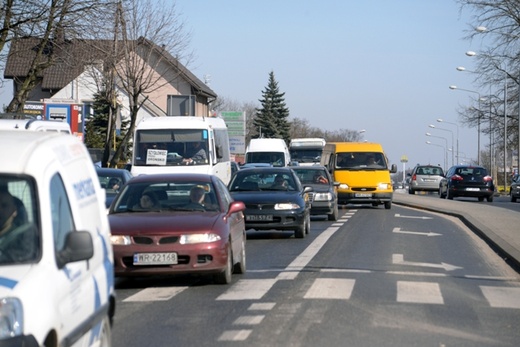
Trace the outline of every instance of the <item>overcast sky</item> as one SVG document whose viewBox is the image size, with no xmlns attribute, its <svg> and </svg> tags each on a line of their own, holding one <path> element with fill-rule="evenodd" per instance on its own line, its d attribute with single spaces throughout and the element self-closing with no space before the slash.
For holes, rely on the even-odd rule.
<svg viewBox="0 0 520 347">
<path fill-rule="evenodd" d="M 461 14 L 455 0 L 291 0 L 177 0 L 177 10 L 181 12 L 192 34 L 191 47 L 196 51 L 196 61 L 188 67 L 202 80 L 208 75 L 210 87 L 219 95 L 241 102 L 258 102 L 268 82 L 269 71 L 273 71 L 281 92 L 285 92 L 285 99 L 291 118 L 307 119 L 311 125 L 326 130 L 338 129 L 365 130 L 364 140 L 382 143 L 391 162 L 402 169 L 401 156 L 406 155 L 409 161 L 406 167 L 421 163 L 444 164 L 444 146 L 452 147 L 452 133 L 456 140 L 456 125 L 436 122 L 437 117 L 459 125 L 459 157 L 477 158 L 477 129 L 464 127 L 458 120 L 457 110 L 469 106 L 477 94 L 449 89 L 450 84 L 476 92 L 471 73 L 457 71 L 456 66 L 463 66 L 470 71 L 474 66 L 472 59 L 464 54 L 469 50 L 479 51 L 479 43 L 462 40 L 469 27 L 470 12 Z M 452 131 L 428 128 L 429 123 Z M 488 141 L 483 135 L 481 146 L 487 145 Z M 426 132 L 439 137 L 426 137 Z M 426 140 L 438 145 L 427 145 Z"/>
</svg>

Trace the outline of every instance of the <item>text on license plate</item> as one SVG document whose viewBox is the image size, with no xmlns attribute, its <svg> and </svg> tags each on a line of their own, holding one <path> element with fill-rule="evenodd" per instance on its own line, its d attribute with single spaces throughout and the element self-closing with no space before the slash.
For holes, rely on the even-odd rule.
<svg viewBox="0 0 520 347">
<path fill-rule="evenodd" d="M 480 188 L 466 188 L 466 191 L 480 191 Z"/>
<path fill-rule="evenodd" d="M 246 221 L 273 221 L 273 215 L 246 215 Z"/>
<path fill-rule="evenodd" d="M 355 197 L 372 197 L 372 194 L 370 193 L 355 193 Z"/>
<path fill-rule="evenodd" d="M 162 265 L 177 264 L 178 262 L 177 253 L 170 252 L 168 253 L 135 253 L 133 259 L 133 265 Z"/>
</svg>

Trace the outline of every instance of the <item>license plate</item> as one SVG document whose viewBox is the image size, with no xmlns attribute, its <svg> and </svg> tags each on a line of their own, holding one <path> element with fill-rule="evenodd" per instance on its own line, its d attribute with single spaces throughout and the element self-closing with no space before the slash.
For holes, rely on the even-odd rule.
<svg viewBox="0 0 520 347">
<path fill-rule="evenodd" d="M 372 194 L 370 193 L 355 193 L 355 197 L 372 197 Z"/>
<path fill-rule="evenodd" d="M 246 221 L 273 221 L 273 215 L 246 215 Z"/>
<path fill-rule="evenodd" d="M 133 265 L 169 265 L 178 263 L 177 253 L 172 252 L 170 253 L 138 253 L 134 254 L 133 261 Z"/>
<path fill-rule="evenodd" d="M 436 180 L 434 179 L 424 179 L 424 182 L 433 182 Z"/>
<path fill-rule="evenodd" d="M 466 188 L 466 191 L 480 191 L 480 188 Z"/>
</svg>

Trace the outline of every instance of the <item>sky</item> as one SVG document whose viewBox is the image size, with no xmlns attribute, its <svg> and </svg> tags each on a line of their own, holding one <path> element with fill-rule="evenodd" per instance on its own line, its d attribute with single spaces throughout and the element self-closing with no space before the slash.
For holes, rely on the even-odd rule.
<svg viewBox="0 0 520 347">
<path fill-rule="evenodd" d="M 311 126 L 326 130 L 346 129 L 358 131 L 365 130 L 362 134 L 364 140 L 381 143 L 391 163 L 403 170 L 402 156 L 408 157 L 407 168 L 426 163 L 445 165 L 445 147 L 456 149 L 458 131 L 459 160 L 477 160 L 478 133 L 476 128 L 468 128 L 458 119 L 458 111 L 471 105 L 478 94 L 448 88 L 454 84 L 460 89 L 476 91 L 471 73 L 456 71 L 457 66 L 463 66 L 470 72 L 476 64 L 464 52 L 479 50 L 478 43 L 462 39 L 470 28 L 470 13 L 460 11 L 459 5 L 453 0 L 222 0 L 176 0 L 177 9 L 186 22 L 186 27 L 191 33 L 191 46 L 197 58 L 187 67 L 201 80 L 209 79 L 209 85 L 217 95 L 242 103 L 251 102 L 259 104 L 271 70 L 278 83 L 279 91 L 285 93 L 285 101 L 290 113 L 289 120 L 296 118 L 307 120 Z M 487 145 L 486 137 L 481 136 L 481 148 Z M 448 166 L 451 166 L 452 154 L 448 150 Z M 436 122 L 440 117 L 445 123 Z"/>
<path fill-rule="evenodd" d="M 478 129 L 465 127 L 458 118 L 458 111 L 471 105 L 476 93 L 448 89 L 451 84 L 463 89 L 476 91 L 471 73 L 457 71 L 456 67 L 463 66 L 470 71 L 475 67 L 474 59 L 465 55 L 468 50 L 479 51 L 478 43 L 462 39 L 470 28 L 470 13 L 462 12 L 455 0 L 185 0 L 175 0 L 176 8 L 191 35 L 190 49 L 194 51 L 195 59 L 186 67 L 203 81 L 208 80 L 209 85 L 217 95 L 241 103 L 259 103 L 272 70 L 278 83 L 279 91 L 285 93 L 285 101 L 290 113 L 289 120 L 296 118 L 307 120 L 311 126 L 326 130 L 348 129 L 362 132 L 363 140 L 381 143 L 391 163 L 397 165 L 399 170 L 420 164 L 445 164 L 445 148 L 456 148 L 458 132 L 459 158 L 477 161 Z M 5 87 L 0 90 L 0 104 L 8 104 L 13 90 Z M 481 136 L 481 147 L 487 146 L 486 136 Z M 448 151 L 448 167 L 452 164 L 452 152 Z M 402 157 L 407 156 L 408 161 L 403 167 Z M 436 122 L 438 118 L 445 119 L 444 123 Z"/>
</svg>

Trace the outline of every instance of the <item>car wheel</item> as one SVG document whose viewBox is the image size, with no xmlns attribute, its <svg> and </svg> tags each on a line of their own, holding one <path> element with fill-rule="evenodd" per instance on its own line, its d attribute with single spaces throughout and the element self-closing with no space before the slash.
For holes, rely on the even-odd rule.
<svg viewBox="0 0 520 347">
<path fill-rule="evenodd" d="M 487 202 L 493 202 L 493 195 L 491 195 L 489 196 L 486 197 Z"/>
<path fill-rule="evenodd" d="M 335 205 L 332 213 L 328 215 L 328 220 L 331 221 L 337 221 L 339 213 L 338 209 L 338 205 L 336 203 Z"/>
<path fill-rule="evenodd" d="M 227 260 L 225 270 L 215 275 L 214 278 L 216 283 L 219 284 L 227 284 L 231 283 L 232 277 L 233 262 L 233 258 L 230 241 L 229 243 L 228 241 L 227 250 Z"/>
<path fill-rule="evenodd" d="M 414 195 L 415 193 L 415 191 L 413 189 L 409 188 L 408 193 Z"/>
<path fill-rule="evenodd" d="M 389 210 L 390 208 L 391 210 L 392 202 L 390 201 L 388 201 L 384 203 L 384 205 L 385 209 Z"/>
<path fill-rule="evenodd" d="M 450 200 L 453 200 L 454 197 L 452 192 L 450 192 L 449 187 L 446 192 L 446 198 Z"/>
<path fill-rule="evenodd" d="M 310 213 L 309 213 L 307 218 L 307 222 L 305 232 L 307 234 L 311 233 L 310 232 L 310 228 L 311 222 L 310 217 Z"/>
<path fill-rule="evenodd" d="M 295 238 L 304 238 L 305 236 L 306 231 L 307 217 L 304 217 L 304 219 L 302 223 L 299 227 L 295 229 L 294 234 Z"/>
<path fill-rule="evenodd" d="M 439 192 L 438 190 L 439 196 L 442 200 L 443 199 L 447 196 L 441 192 L 443 191 L 439 188 Z"/>
<path fill-rule="evenodd" d="M 512 202 L 516 202 L 517 200 L 516 196 L 515 198 L 511 193 L 510 195 L 510 201 Z"/>
<path fill-rule="evenodd" d="M 478 201 L 480 202 L 484 201 L 484 197 L 478 197 Z"/>
<path fill-rule="evenodd" d="M 239 274 L 244 274 L 246 271 L 246 257 L 245 238 L 246 236 L 244 235 L 241 243 L 240 260 L 239 262 L 234 265 L 234 271 L 232 272 Z"/>
</svg>

